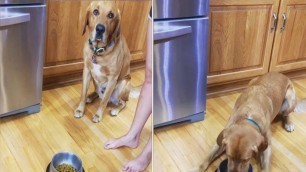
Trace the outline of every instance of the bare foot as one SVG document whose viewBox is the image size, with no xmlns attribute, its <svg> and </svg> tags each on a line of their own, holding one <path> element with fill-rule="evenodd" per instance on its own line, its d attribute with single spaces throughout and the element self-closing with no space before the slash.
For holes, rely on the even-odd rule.
<svg viewBox="0 0 306 172">
<path fill-rule="evenodd" d="M 104 146 L 105 149 L 114 149 L 124 146 L 128 147 L 135 148 L 138 146 L 139 142 L 139 135 L 133 136 L 125 135 L 119 138 L 110 140 L 105 143 Z"/>
<path fill-rule="evenodd" d="M 143 152 L 136 158 L 130 161 L 125 165 L 123 166 L 122 170 L 129 172 L 140 172 L 145 170 L 149 165 L 151 161 L 151 156 L 152 158 L 151 152 L 145 152 L 145 151 Z"/>
<path fill-rule="evenodd" d="M 138 157 L 130 161 L 125 165 L 123 166 L 122 170 L 129 172 L 140 172 L 145 170 L 149 165 L 151 161 L 152 157 L 152 139 L 150 136 L 149 142 L 148 140 L 147 144 L 144 149 Z"/>
</svg>

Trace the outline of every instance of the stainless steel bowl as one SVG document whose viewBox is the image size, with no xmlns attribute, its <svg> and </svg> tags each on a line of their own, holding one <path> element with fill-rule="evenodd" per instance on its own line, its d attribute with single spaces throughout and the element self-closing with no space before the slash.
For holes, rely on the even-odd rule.
<svg viewBox="0 0 306 172">
<path fill-rule="evenodd" d="M 59 172 L 54 168 L 57 166 L 64 163 L 73 166 L 76 170 L 77 168 L 77 172 L 82 172 L 82 162 L 80 158 L 75 154 L 70 152 L 61 152 L 59 153 L 58 153 L 53 157 L 51 162 L 50 165 L 49 172 Z"/>
<path fill-rule="evenodd" d="M 216 170 L 215 172 L 227 172 L 227 169 L 228 159 L 226 159 L 222 161 L 219 166 Z M 249 164 L 249 167 L 248 172 L 253 172 L 253 168 L 251 164 Z"/>
</svg>

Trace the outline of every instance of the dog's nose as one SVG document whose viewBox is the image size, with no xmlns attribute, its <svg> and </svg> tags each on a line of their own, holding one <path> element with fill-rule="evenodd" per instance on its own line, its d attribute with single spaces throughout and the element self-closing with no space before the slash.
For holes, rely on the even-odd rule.
<svg viewBox="0 0 306 172">
<path fill-rule="evenodd" d="M 101 33 L 103 34 L 105 31 L 105 26 L 100 24 L 99 23 L 96 27 L 96 32 Z"/>
</svg>

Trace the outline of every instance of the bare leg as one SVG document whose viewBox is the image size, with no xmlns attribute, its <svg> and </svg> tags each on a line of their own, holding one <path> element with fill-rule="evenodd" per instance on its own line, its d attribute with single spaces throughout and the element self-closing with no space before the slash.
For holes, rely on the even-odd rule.
<svg viewBox="0 0 306 172">
<path fill-rule="evenodd" d="M 152 99 L 151 101 L 152 93 L 152 87 L 151 82 L 146 81 L 141 91 L 134 119 L 130 129 L 128 133 L 125 135 L 117 139 L 113 139 L 108 141 L 104 144 L 105 149 L 115 149 L 122 146 L 126 146 L 130 147 L 135 148 L 138 146 L 139 141 L 139 137 L 144 126 L 146 122 L 152 111 Z"/>
<path fill-rule="evenodd" d="M 149 22 L 149 26 L 147 38 L 148 39 L 147 48 L 146 62 L 145 81 L 141 91 L 139 100 L 137 106 L 136 111 L 133 122 L 129 131 L 127 134 L 119 138 L 110 140 L 105 143 L 104 148 L 107 149 L 115 149 L 119 147 L 125 146 L 133 148 L 137 147 L 139 143 L 139 138 L 142 130 L 144 126 L 152 111 L 152 56 L 152 46 L 151 48 L 152 41 L 151 37 L 152 31 L 152 24 L 153 23 Z"/>
<path fill-rule="evenodd" d="M 122 169 L 125 171 L 132 172 L 138 172 L 143 171 L 147 168 L 151 161 L 152 157 L 152 138 L 151 136 L 147 144 L 140 155 L 136 158 L 130 161 L 125 165 L 124 165 Z"/>
</svg>

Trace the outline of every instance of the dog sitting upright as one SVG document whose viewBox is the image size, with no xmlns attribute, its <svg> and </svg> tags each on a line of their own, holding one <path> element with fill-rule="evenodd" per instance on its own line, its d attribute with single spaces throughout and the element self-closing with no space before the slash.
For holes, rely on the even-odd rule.
<svg viewBox="0 0 306 172">
<path fill-rule="evenodd" d="M 81 99 L 79 105 L 75 111 L 74 117 L 80 118 L 84 115 L 85 103 L 91 103 L 95 98 L 100 97 L 101 101 L 95 115 L 93 116 L 92 121 L 97 122 L 101 121 L 104 111 L 109 101 L 117 106 L 110 111 L 110 115 L 116 115 L 125 107 L 130 91 L 130 53 L 125 39 L 120 31 L 120 13 L 114 2 L 110 1 L 98 1 L 96 2 L 92 2 L 87 9 L 86 17 L 83 29 L 83 36 L 85 33 L 87 27 L 89 32 L 89 37 L 84 46 L 84 58 L 83 81 Z M 91 93 L 86 99 L 89 84 L 92 78 L 95 88 L 95 92 Z"/>
<path fill-rule="evenodd" d="M 198 170 L 202 171 L 206 170 L 211 163 L 225 152 L 228 158 L 228 172 L 247 172 L 248 170 L 250 159 L 254 157 L 260 159 L 262 171 L 270 171 L 271 141 L 271 137 L 270 124 L 279 113 L 283 119 L 284 128 L 289 132 L 293 132 L 295 126 L 291 123 L 289 114 L 294 110 L 297 100 L 293 86 L 288 77 L 278 73 L 269 73 L 250 81 L 249 86 L 242 93 L 237 100 L 234 107 L 233 112 L 224 130 L 219 135 L 217 139 L 217 143 Z"/>
</svg>

